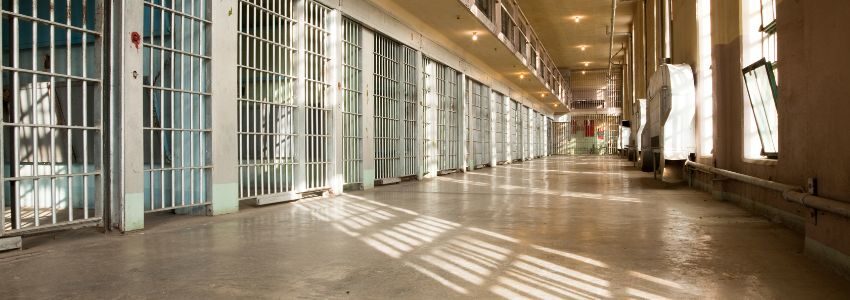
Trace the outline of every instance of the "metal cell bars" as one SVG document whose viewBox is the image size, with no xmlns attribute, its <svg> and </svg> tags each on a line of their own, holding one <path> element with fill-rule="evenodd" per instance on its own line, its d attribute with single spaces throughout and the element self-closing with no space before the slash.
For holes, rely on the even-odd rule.
<svg viewBox="0 0 850 300">
<path fill-rule="evenodd" d="M 493 114 L 494 118 L 493 122 L 495 151 L 493 154 L 496 162 L 506 162 L 507 156 L 505 144 L 507 131 L 505 119 L 506 118 L 505 111 L 505 99 L 503 95 L 497 92 L 493 92 L 494 101 Z"/>
<path fill-rule="evenodd" d="M 328 93 L 330 89 L 329 79 L 329 29 L 331 22 L 331 9 L 313 0 L 308 0 L 305 4 L 304 44 L 306 69 L 305 84 L 305 113 L 304 134 L 306 150 L 306 186 L 307 190 L 325 189 L 329 187 L 328 180 L 328 174 L 330 163 L 330 145 L 331 107 L 329 103 Z"/>
<path fill-rule="evenodd" d="M 619 126 L 621 117 L 618 115 L 574 112 L 569 114 L 567 122 L 561 123 L 555 123 L 554 139 L 556 144 L 555 149 L 556 154 L 569 155 L 581 155 L 594 154 L 599 155 L 612 154 L 616 154 L 618 149 L 617 144 L 619 137 Z"/>
<path fill-rule="evenodd" d="M 375 157 L 376 179 L 398 177 L 400 159 L 401 121 L 401 102 L 402 95 L 400 77 L 401 73 L 400 58 L 400 43 L 382 35 L 375 35 L 374 71 L 374 125 Z"/>
<path fill-rule="evenodd" d="M 539 114 L 535 110 L 534 115 L 534 156 L 539 157 L 543 157 L 543 115 Z"/>
<path fill-rule="evenodd" d="M 2 168 L 0 175 L 0 235 L 13 234 L 70 224 L 99 221 L 102 215 L 103 189 L 102 163 L 103 137 L 102 109 L 103 105 L 102 82 L 103 31 L 102 2 L 94 0 L 57 2 L 37 1 L 4 1 L 1 11 L 3 32 L 2 43 L 2 78 L 4 94 L 0 112 L 2 119 L 0 126 L 0 164 Z"/>
<path fill-rule="evenodd" d="M 145 211 L 150 212 L 206 204 L 210 202 L 211 172 L 211 121 L 210 114 L 211 96 L 210 92 L 209 5 L 206 1 L 159 1 L 145 0 L 144 7 L 143 71 L 144 101 L 144 143 Z"/>
<path fill-rule="evenodd" d="M 257 0 L 241 0 L 239 4 L 238 54 L 238 115 L 239 199 L 249 199 L 292 191 L 294 187 L 294 170 L 296 162 L 294 154 L 294 87 L 295 83 L 294 70 L 296 51 L 294 44 L 293 32 L 297 23 L 293 18 L 293 1 L 279 1 L 271 3 L 256 4 Z"/>
<path fill-rule="evenodd" d="M 528 153 L 525 155 L 529 158 L 535 158 L 536 154 L 536 138 L 537 138 L 535 125 L 536 117 L 536 113 L 533 109 L 529 109 L 528 114 L 528 138 L 527 142 L 528 148 Z"/>
<path fill-rule="evenodd" d="M 444 65 L 439 65 L 437 69 L 438 129 L 438 141 L 440 156 L 440 170 L 458 169 L 459 165 L 459 152 L 458 148 L 459 138 L 459 106 L 460 90 L 459 85 L 460 73 L 457 71 Z"/>
<path fill-rule="evenodd" d="M 416 138 L 418 133 L 417 118 L 417 112 L 418 90 L 416 86 L 416 50 L 406 46 L 402 46 L 402 63 L 403 101 L 403 123 L 401 157 L 402 160 L 400 176 L 409 176 L 416 175 L 417 170 L 416 165 Z"/>
<path fill-rule="evenodd" d="M 515 100 L 511 99 L 510 109 L 509 114 L 509 123 L 510 127 L 509 129 L 510 137 L 511 145 L 510 143 L 511 158 L 514 160 L 522 160 L 522 123 L 521 111 L 520 109 L 521 105 L 517 102 Z"/>
<path fill-rule="evenodd" d="M 469 82 L 471 106 L 469 110 L 470 117 L 469 124 L 471 131 L 471 136 L 473 143 L 473 158 L 475 166 L 489 164 L 490 160 L 490 138 L 489 95 L 489 88 L 481 83 L 470 79 Z"/>
<path fill-rule="evenodd" d="M 425 145 L 424 166 L 430 161 L 435 162 L 439 170 L 458 169 L 458 106 L 459 97 L 458 82 L 460 73 L 454 69 L 427 57 L 423 57 L 423 91 L 426 99 L 433 99 L 435 101 L 427 100 L 423 107 L 425 114 L 423 127 L 427 129 L 435 124 L 436 133 L 425 129 L 424 140 Z M 429 108 L 430 104 L 436 106 L 433 110 Z"/>
<path fill-rule="evenodd" d="M 545 149 L 544 156 L 548 156 L 552 155 L 552 126 L 553 120 L 550 118 L 546 117 L 543 129 L 544 131 L 544 144 L 545 142 L 544 149 Z"/>
<path fill-rule="evenodd" d="M 571 143 L 570 134 L 571 136 L 571 126 L 569 121 L 567 122 L 552 122 L 552 129 L 553 132 L 552 137 L 552 151 L 554 155 L 566 155 L 570 154 L 568 149 L 572 148 Z"/>
<path fill-rule="evenodd" d="M 521 123 L 520 130 L 522 133 L 522 158 L 527 159 L 532 157 L 531 150 L 532 149 L 531 145 L 533 137 L 532 137 L 530 129 L 530 123 L 529 116 L 530 112 L 528 107 L 523 105 L 520 110 L 521 119 Z"/>
<path fill-rule="evenodd" d="M 363 77 L 362 70 L 363 66 L 362 53 L 363 27 L 349 18 L 344 18 L 342 26 L 343 50 L 342 106 L 343 128 L 343 169 L 345 183 L 362 183 L 362 149 L 363 137 L 362 133 L 363 125 L 362 115 L 363 111 L 362 90 Z"/>
</svg>

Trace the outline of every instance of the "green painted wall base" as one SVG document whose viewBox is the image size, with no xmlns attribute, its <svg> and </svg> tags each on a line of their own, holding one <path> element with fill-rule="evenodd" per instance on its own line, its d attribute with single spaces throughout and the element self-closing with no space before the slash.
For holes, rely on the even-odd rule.
<svg viewBox="0 0 850 300">
<path fill-rule="evenodd" d="M 238 183 L 234 182 L 233 183 L 213 184 L 213 198 L 211 208 L 208 215 L 223 215 L 238 212 L 239 208 L 238 191 Z"/>
<path fill-rule="evenodd" d="M 124 232 L 144 229 L 144 193 L 133 193 L 131 194 L 125 194 L 124 198 L 123 229 Z"/>
</svg>

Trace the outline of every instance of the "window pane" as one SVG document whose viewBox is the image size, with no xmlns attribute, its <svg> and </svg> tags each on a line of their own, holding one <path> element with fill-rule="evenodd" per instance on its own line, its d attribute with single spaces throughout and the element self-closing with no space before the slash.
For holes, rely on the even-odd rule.
<svg viewBox="0 0 850 300">
<path fill-rule="evenodd" d="M 774 78 L 770 76 L 771 68 L 769 63 L 762 60 L 753 65 L 744 69 L 744 78 L 749 97 L 764 153 L 769 156 L 775 156 L 778 152 L 778 117 L 776 105 L 775 84 Z"/>
<path fill-rule="evenodd" d="M 775 0 L 761 0 L 761 10 L 762 28 L 765 28 L 776 19 L 775 8 Z"/>
</svg>

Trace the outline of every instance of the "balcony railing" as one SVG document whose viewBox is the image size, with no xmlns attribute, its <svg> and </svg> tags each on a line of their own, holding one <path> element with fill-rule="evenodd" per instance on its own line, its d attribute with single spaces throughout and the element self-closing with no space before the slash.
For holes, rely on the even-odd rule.
<svg viewBox="0 0 850 300">
<path fill-rule="evenodd" d="M 459 0 L 465 5 L 490 28 L 493 34 L 499 36 L 502 41 L 529 69 L 531 74 L 538 78 L 545 87 L 562 103 L 568 103 L 570 94 L 568 82 L 557 68 L 549 53 L 545 49 L 527 19 L 514 0 Z"/>
</svg>

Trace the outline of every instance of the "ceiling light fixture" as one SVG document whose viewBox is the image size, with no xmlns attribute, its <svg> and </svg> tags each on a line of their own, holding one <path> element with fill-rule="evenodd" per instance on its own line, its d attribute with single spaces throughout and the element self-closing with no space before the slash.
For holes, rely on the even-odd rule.
<svg viewBox="0 0 850 300">
<path fill-rule="evenodd" d="M 473 32 L 472 36 L 472 40 L 475 41 L 479 40 L 478 39 L 478 37 L 477 32 Z"/>
</svg>

